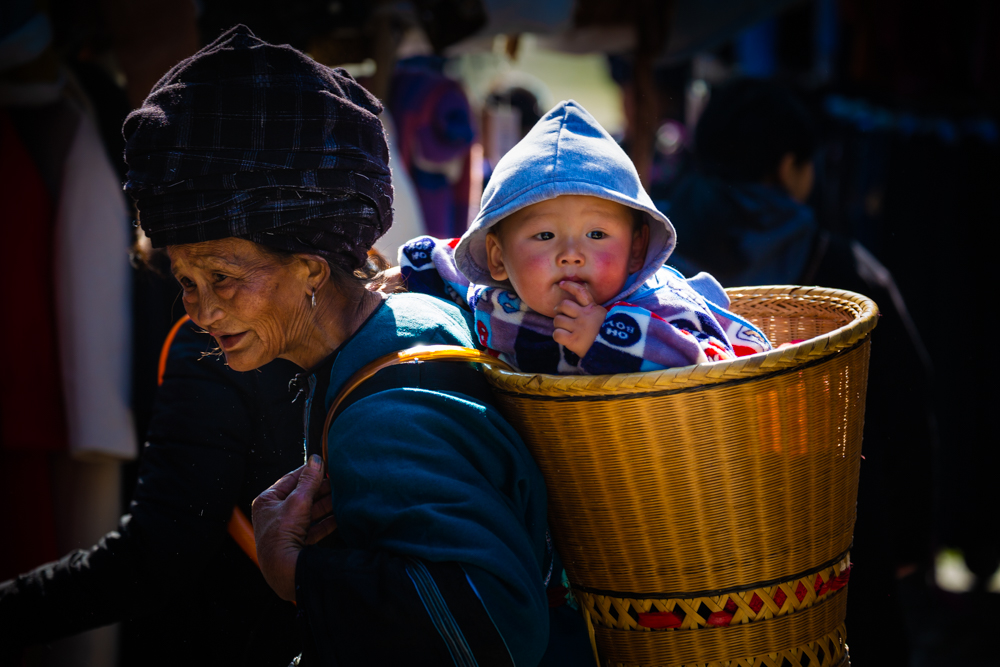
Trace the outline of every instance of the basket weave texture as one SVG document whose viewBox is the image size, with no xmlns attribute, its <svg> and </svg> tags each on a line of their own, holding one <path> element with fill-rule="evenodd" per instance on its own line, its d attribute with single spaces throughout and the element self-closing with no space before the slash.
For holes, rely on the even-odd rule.
<svg viewBox="0 0 1000 667">
<path fill-rule="evenodd" d="M 869 341 L 878 314 L 874 303 L 862 295 L 830 289 L 775 286 L 729 289 L 732 310 L 760 327 L 775 344 L 802 340 L 786 348 L 734 360 L 656 372 L 602 376 L 546 376 L 487 369 L 501 411 L 519 429 L 547 481 L 552 533 L 605 665 L 837 665 L 846 659 L 843 622 L 860 459 Z M 685 621 L 672 627 L 643 627 L 640 614 L 674 612 Z M 822 596 L 815 593 L 829 579 Z"/>
</svg>

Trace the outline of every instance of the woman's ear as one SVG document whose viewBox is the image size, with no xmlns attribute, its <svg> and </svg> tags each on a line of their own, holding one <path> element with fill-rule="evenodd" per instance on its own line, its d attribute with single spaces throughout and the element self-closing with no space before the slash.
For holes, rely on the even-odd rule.
<svg viewBox="0 0 1000 667">
<path fill-rule="evenodd" d="M 649 239 L 649 224 L 643 223 L 634 232 L 629 256 L 628 271 L 630 274 L 638 271 L 643 267 L 648 249 Z"/>
<path fill-rule="evenodd" d="M 497 235 L 493 232 L 488 232 L 485 239 L 486 256 L 489 271 L 492 278 L 497 281 L 507 280 L 508 276 L 503 260 L 503 252 Z"/>
<path fill-rule="evenodd" d="M 306 285 L 310 295 L 315 292 L 320 290 L 329 280 L 331 274 L 329 264 L 321 256 L 303 254 L 298 256 L 304 270 Z"/>
</svg>

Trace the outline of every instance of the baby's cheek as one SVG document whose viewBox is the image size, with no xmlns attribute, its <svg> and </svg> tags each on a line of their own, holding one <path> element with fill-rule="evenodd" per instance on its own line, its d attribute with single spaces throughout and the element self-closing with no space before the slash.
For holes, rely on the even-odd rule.
<svg viewBox="0 0 1000 667">
<path fill-rule="evenodd" d="M 599 277 L 605 280 L 618 280 L 623 276 L 627 276 L 627 257 L 622 257 L 619 253 L 609 252 L 599 252 L 594 255 L 593 259 L 595 270 Z"/>
<path fill-rule="evenodd" d="M 533 286 L 540 286 L 549 282 L 551 275 L 550 261 L 545 257 L 526 255 L 517 258 L 516 269 L 514 273 L 518 282 L 522 283 L 522 287 L 526 287 L 525 283 L 529 283 Z"/>
<path fill-rule="evenodd" d="M 545 272 L 547 273 L 551 261 L 549 257 L 544 255 L 534 255 L 528 254 L 520 258 L 526 269 L 534 274 Z"/>
</svg>

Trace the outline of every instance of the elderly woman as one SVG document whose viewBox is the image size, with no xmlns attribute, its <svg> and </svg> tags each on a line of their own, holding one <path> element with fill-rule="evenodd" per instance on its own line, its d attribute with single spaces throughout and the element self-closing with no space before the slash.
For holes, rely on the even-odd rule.
<svg viewBox="0 0 1000 667">
<path fill-rule="evenodd" d="M 301 454 L 308 463 L 280 480 L 254 503 L 254 523 L 262 572 L 278 596 L 296 602 L 303 640 L 303 664 L 537 664 L 546 648 L 549 622 L 545 586 L 552 567 L 545 531 L 545 490 L 539 472 L 517 434 L 474 388 L 457 382 L 389 388 L 357 400 L 339 415 L 330 431 L 328 483 L 318 456 L 327 401 L 356 370 L 383 354 L 421 344 L 473 345 L 466 317 L 453 305 L 422 296 L 372 291 L 380 276 L 367 257 L 372 244 L 391 224 L 392 191 L 379 103 L 342 71 L 323 67 L 288 46 L 270 46 L 239 25 L 165 75 L 125 125 L 128 190 L 136 200 L 142 226 L 155 247 L 166 247 L 190 317 L 214 338 L 231 369 L 250 372 L 280 358 L 308 370 L 296 378 L 305 415 Z M 182 515 L 198 508 L 175 508 Z"/>
<path fill-rule="evenodd" d="M 366 258 L 373 243 L 390 225 L 392 191 L 379 103 L 342 71 L 324 68 L 291 48 L 270 46 L 239 26 L 167 74 L 125 125 L 128 190 L 136 199 L 142 225 L 154 246 L 167 248 L 188 315 L 215 338 L 230 367 L 248 372 L 280 357 L 310 371 L 302 379 L 308 464 L 284 478 L 254 503 L 254 522 L 262 571 L 275 592 L 297 603 L 305 632 L 304 658 L 320 664 L 465 664 L 472 661 L 533 665 L 543 654 L 547 637 L 545 495 L 540 475 L 518 436 L 493 408 L 471 396 L 422 388 L 393 388 L 359 400 L 342 412 L 330 432 L 329 497 L 321 491 L 322 464 L 316 455 L 326 401 L 357 370 L 380 355 L 420 344 L 443 343 L 472 346 L 467 319 L 448 304 L 414 295 L 384 295 L 367 287 L 377 278 Z M 337 526 L 332 546 L 311 545 Z M 334 515 L 311 526 L 329 508 Z"/>
</svg>

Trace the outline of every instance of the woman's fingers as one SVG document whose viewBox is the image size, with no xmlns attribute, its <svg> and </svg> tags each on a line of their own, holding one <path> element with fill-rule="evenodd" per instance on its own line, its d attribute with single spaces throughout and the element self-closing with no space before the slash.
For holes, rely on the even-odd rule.
<svg viewBox="0 0 1000 667">
<path fill-rule="evenodd" d="M 306 465 L 282 478 L 254 500 L 252 510 L 255 540 L 260 568 L 265 580 L 280 597 L 287 600 L 295 600 L 295 568 L 298 554 L 309 538 L 312 521 L 313 504 L 323 485 L 323 462 L 318 456 L 313 456 Z M 329 527 L 328 523 L 316 535 Z"/>
<path fill-rule="evenodd" d="M 320 495 L 315 499 L 311 509 L 311 521 L 316 522 L 325 517 L 332 512 L 333 508 L 331 495 L 328 493 L 325 495 Z"/>
<path fill-rule="evenodd" d="M 311 510 L 311 524 L 308 530 L 305 541 L 306 544 L 314 544 L 334 531 L 338 525 L 332 513 L 333 507 L 329 479 L 324 477 L 314 500 Z"/>
<path fill-rule="evenodd" d="M 326 518 L 312 525 L 308 530 L 305 541 L 307 545 L 315 544 L 335 531 L 337 527 L 337 523 L 335 517 L 331 515 Z"/>
<path fill-rule="evenodd" d="M 268 498 L 278 501 L 284 500 L 296 488 L 301 473 L 305 466 L 303 466 L 285 475 L 276 482 L 264 492 L 260 495 L 268 494 Z"/>
</svg>

